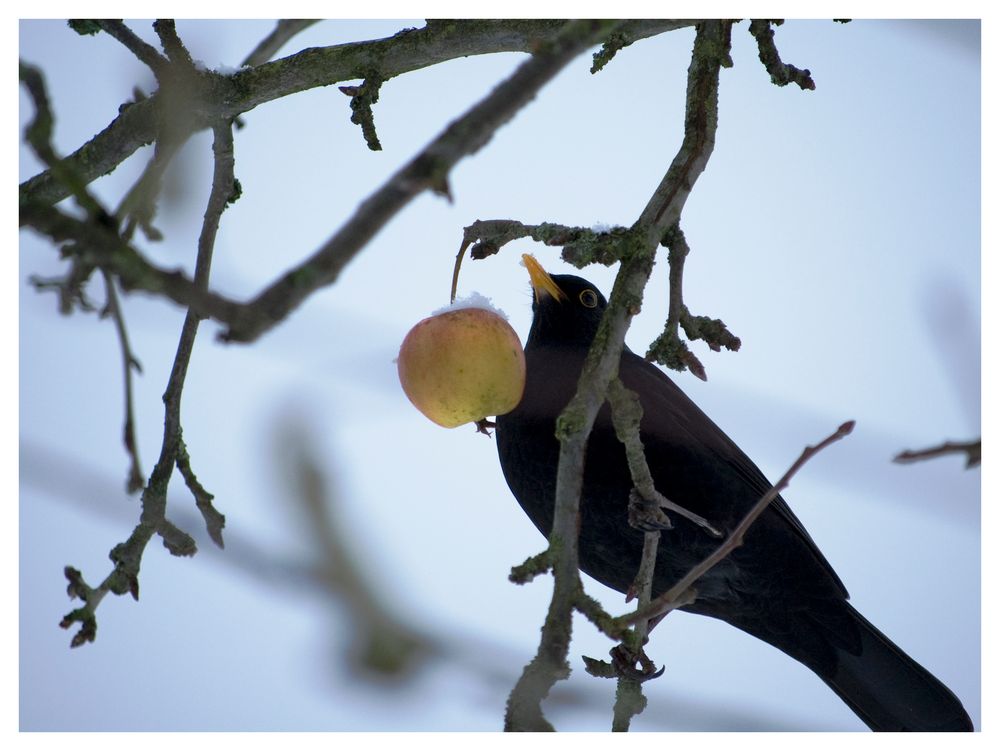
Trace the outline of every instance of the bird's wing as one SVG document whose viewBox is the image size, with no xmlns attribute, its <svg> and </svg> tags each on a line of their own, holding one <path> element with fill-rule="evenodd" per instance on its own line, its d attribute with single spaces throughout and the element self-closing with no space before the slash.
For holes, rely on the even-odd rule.
<svg viewBox="0 0 1000 751">
<path fill-rule="evenodd" d="M 772 485 L 760 470 L 734 442 L 659 368 L 630 351 L 625 351 L 621 360 L 619 374 L 624 384 L 639 394 L 644 410 L 642 425 L 643 439 L 647 446 L 647 455 L 655 450 L 654 443 L 699 445 L 711 452 L 716 466 L 723 471 L 729 470 L 749 492 L 742 498 L 726 499 L 726 503 L 736 503 L 741 517 Z M 849 596 L 842 582 L 801 523 L 780 495 L 771 503 L 771 508 L 806 546 L 845 598 Z"/>
</svg>

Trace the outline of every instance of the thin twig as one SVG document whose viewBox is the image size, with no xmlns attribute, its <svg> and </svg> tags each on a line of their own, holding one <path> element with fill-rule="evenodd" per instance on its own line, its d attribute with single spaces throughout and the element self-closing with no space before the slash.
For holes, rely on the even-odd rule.
<svg viewBox="0 0 1000 751">
<path fill-rule="evenodd" d="M 221 530 L 225 518 L 211 507 L 211 497 L 194 477 L 183 441 L 180 415 L 181 399 L 200 316 L 189 309 L 184 321 L 174 361 L 163 398 L 165 406 L 164 431 L 160 454 L 142 493 L 140 520 L 127 540 L 115 546 L 109 555 L 116 566 L 97 588 L 90 588 L 76 569 L 66 568 L 72 593 L 84 599 L 84 606 L 66 615 L 60 624 L 64 629 L 80 622 L 80 629 L 71 642 L 72 647 L 94 640 L 96 634 L 96 609 L 107 593 L 139 595 L 139 572 L 145 549 L 154 535 L 159 535 L 170 552 L 175 555 L 193 555 L 197 549 L 194 540 L 166 518 L 168 486 L 175 466 L 179 467 L 201 510 L 212 539 L 221 546 Z M 200 289 L 207 288 L 213 249 L 220 217 L 234 192 L 231 122 L 215 125 L 215 168 L 212 187 L 199 240 L 194 283 Z"/>
<path fill-rule="evenodd" d="M 749 32 L 755 37 L 758 45 L 759 58 L 770 75 L 772 83 L 778 86 L 784 86 L 791 82 L 796 83 L 802 90 L 815 90 L 816 86 L 811 77 L 810 71 L 801 69 L 789 64 L 783 63 L 774 42 L 774 33 L 770 24 L 779 25 L 783 22 L 779 20 L 774 21 L 757 19 L 750 22 Z"/>
<path fill-rule="evenodd" d="M 713 351 L 720 351 L 722 346 L 731 351 L 739 351 L 741 340 L 729 332 L 724 323 L 718 319 L 711 319 L 705 316 L 692 316 L 683 301 L 683 276 L 685 260 L 691 250 L 678 223 L 667 230 L 660 242 L 669 249 L 669 301 L 668 316 L 663 332 L 650 344 L 645 357 L 677 371 L 688 369 L 697 377 L 704 381 L 707 377 L 704 366 L 679 336 L 679 326 L 683 328 L 689 340 L 703 339 Z"/>
<path fill-rule="evenodd" d="M 764 494 L 744 517 L 723 543 L 711 554 L 688 572 L 685 576 L 666 592 L 659 596 L 647 606 L 619 619 L 622 623 L 631 624 L 655 618 L 692 601 L 694 597 L 693 587 L 698 579 L 742 544 L 745 534 L 756 520 L 788 485 L 791 479 L 807 461 L 828 446 L 850 434 L 855 426 L 854 420 L 844 423 L 832 434 L 815 446 L 807 446 L 799 457 L 777 483 Z"/>
<path fill-rule="evenodd" d="M 138 59 L 149 67 L 158 81 L 162 77 L 169 65 L 169 61 L 154 48 L 139 37 L 127 26 L 121 20 L 96 20 L 101 29 L 120 42 L 135 55 Z"/>
<path fill-rule="evenodd" d="M 201 289 L 207 291 L 216 237 L 222 214 L 236 195 L 232 125 L 228 122 L 215 124 L 213 145 L 214 169 L 212 186 L 199 239 L 194 284 Z M 203 517 L 210 537 L 220 548 L 224 546 L 222 531 L 225 524 L 225 517 L 212 505 L 213 495 L 206 490 L 193 472 L 186 446 L 178 435 L 175 463 L 196 501 L 196 505 Z M 197 313 L 189 310 L 185 320 L 185 330 L 190 329 L 190 337 L 193 342 L 200 319 Z"/>
<path fill-rule="evenodd" d="M 363 136 L 370 150 L 380 151 L 382 147 L 377 135 L 372 107 L 378 101 L 382 82 L 380 78 L 370 76 L 364 79 L 360 86 L 340 86 L 338 90 L 351 97 L 350 107 L 352 111 L 351 122 L 359 125 L 362 129 Z"/>
<path fill-rule="evenodd" d="M 32 203 L 20 207 L 20 216 L 26 225 L 35 227 L 55 241 L 75 241 L 79 247 L 75 250 L 83 260 L 113 271 L 125 291 L 139 289 L 163 296 L 197 312 L 203 318 L 211 318 L 224 322 L 238 317 L 241 305 L 219 294 L 202 289 L 180 271 L 163 269 L 149 261 L 110 227 L 71 216 L 54 207 L 39 203 Z"/>
<path fill-rule="evenodd" d="M 144 486 L 144 476 L 141 469 L 135 432 L 132 371 L 137 369 L 141 374 L 141 365 L 131 349 L 123 314 L 117 294 L 113 277 L 107 271 L 102 269 L 107 295 L 106 311 L 114 320 L 122 352 L 124 376 L 125 408 L 125 416 L 123 430 L 123 442 L 130 460 L 130 466 L 127 476 L 126 489 L 129 494 L 137 492 Z"/>
<path fill-rule="evenodd" d="M 894 457 L 893 461 L 902 464 L 911 463 L 953 454 L 966 454 L 966 468 L 973 468 L 981 464 L 981 438 L 967 442 L 957 442 L 947 441 L 938 446 L 919 450 L 905 450 Z"/>
<path fill-rule="evenodd" d="M 35 108 L 35 116 L 25 129 L 25 139 L 39 158 L 47 167 L 54 180 L 62 186 L 65 191 L 64 197 L 72 195 L 91 218 L 105 221 L 109 219 L 103 208 L 87 189 L 87 182 L 80 176 L 71 160 L 59 158 L 52 145 L 52 138 L 54 126 L 54 117 L 50 107 L 44 77 L 39 69 L 23 62 L 19 62 L 19 78 L 31 98 Z"/>
<path fill-rule="evenodd" d="M 241 67 L 250 67 L 262 64 L 270 60 L 292 37 L 316 23 L 317 19 L 279 19 L 277 23 L 275 29 L 259 43 L 249 55 L 241 62 Z"/>
<path fill-rule="evenodd" d="M 139 178 L 132 186 L 120 202 L 115 214 L 123 228 L 122 235 L 125 241 L 131 240 L 137 224 L 149 240 L 161 240 L 163 235 L 151 224 L 156 214 L 156 202 L 162 187 L 162 178 L 173 159 L 194 132 L 189 128 L 167 127 L 165 123 L 160 137 L 155 144 L 152 155 Z"/>
<path fill-rule="evenodd" d="M 647 701 L 642 691 L 642 678 L 617 671 L 616 699 L 613 708 L 612 732 L 628 732 L 631 720 L 645 709 Z M 637 607 L 641 609 L 651 603 L 653 579 L 660 540 L 660 530 L 644 531 L 644 541 L 640 564 L 632 590 L 638 597 Z M 651 621 L 639 621 L 633 625 L 632 641 L 637 654 L 623 642 L 617 649 L 619 654 L 626 653 L 630 662 L 634 664 L 634 659 L 643 654 L 643 646 L 647 640 Z M 629 672 L 633 671 L 632 664 L 628 664 Z"/>
</svg>

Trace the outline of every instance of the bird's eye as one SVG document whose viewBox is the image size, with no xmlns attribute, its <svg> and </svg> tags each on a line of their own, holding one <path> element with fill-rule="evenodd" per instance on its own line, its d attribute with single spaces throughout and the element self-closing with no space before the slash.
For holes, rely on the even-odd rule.
<svg viewBox="0 0 1000 751">
<path fill-rule="evenodd" d="M 579 299 L 582 305 L 588 308 L 595 308 L 598 304 L 598 297 L 595 291 L 590 289 L 585 289 L 579 295 Z"/>
</svg>

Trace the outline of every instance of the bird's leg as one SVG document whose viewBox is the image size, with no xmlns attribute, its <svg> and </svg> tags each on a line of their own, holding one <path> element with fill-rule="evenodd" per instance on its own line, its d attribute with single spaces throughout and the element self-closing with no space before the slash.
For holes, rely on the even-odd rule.
<svg viewBox="0 0 1000 751">
<path fill-rule="evenodd" d="M 496 423 L 484 418 L 475 422 L 477 432 L 485 435 L 488 437 L 492 437 L 492 433 L 489 432 L 489 428 L 496 428 Z"/>
</svg>

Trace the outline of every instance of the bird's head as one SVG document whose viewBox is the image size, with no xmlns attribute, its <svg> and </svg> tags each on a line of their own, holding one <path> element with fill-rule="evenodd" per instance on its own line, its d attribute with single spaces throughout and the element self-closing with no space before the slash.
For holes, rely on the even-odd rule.
<svg viewBox="0 0 1000 751">
<path fill-rule="evenodd" d="M 526 346 L 538 345 L 589 346 L 593 339 L 607 303 L 606 299 L 596 287 L 585 279 L 571 275 L 549 275 L 532 255 L 524 254 L 523 259 L 530 276 L 534 293 L 533 304 L 533 320 Z"/>
</svg>

